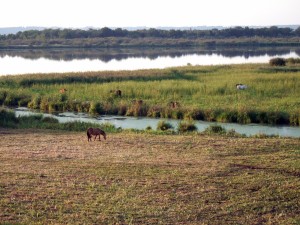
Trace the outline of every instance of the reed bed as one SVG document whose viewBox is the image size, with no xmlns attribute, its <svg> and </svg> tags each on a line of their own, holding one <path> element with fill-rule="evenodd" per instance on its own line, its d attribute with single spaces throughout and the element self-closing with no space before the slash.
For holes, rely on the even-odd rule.
<svg viewBox="0 0 300 225">
<path fill-rule="evenodd" d="M 248 123 L 258 123 L 300 125 L 300 68 L 298 64 L 290 64 L 282 68 L 270 66 L 266 64 L 245 64 L 243 65 L 199 66 L 190 66 L 173 68 L 130 71 L 112 71 L 77 73 L 47 74 L 32 74 L 16 76 L 8 76 L 0 77 L 0 104 L 8 106 L 26 106 L 44 111 L 71 111 L 88 112 L 94 114 L 114 114 L 134 116 L 143 116 L 169 118 L 229 122 Z M 244 90 L 237 90 L 235 85 L 239 83 L 246 84 L 248 88 Z M 110 90 L 122 90 L 122 96 L 117 96 Z M 63 88 L 67 90 L 63 94 L 58 91 Z"/>
</svg>

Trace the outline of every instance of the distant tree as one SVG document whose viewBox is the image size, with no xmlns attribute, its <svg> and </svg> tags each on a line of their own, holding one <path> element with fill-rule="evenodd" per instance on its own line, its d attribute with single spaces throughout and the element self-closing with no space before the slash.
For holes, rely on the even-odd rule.
<svg viewBox="0 0 300 225">
<path fill-rule="evenodd" d="M 274 59 L 270 59 L 269 64 L 272 66 L 285 66 L 286 64 L 286 62 L 284 58 L 272 58 Z"/>
<path fill-rule="evenodd" d="M 294 33 L 296 36 L 300 36 L 300 25 L 294 32 Z"/>
<path fill-rule="evenodd" d="M 107 27 L 105 27 L 100 30 L 101 37 L 109 37 L 114 36 L 113 33 L 114 35 L 114 31 L 111 29 Z"/>
</svg>

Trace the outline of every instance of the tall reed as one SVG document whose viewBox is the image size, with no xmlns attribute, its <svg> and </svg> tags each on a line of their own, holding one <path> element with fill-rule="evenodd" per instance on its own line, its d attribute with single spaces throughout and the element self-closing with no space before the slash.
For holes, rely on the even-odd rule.
<svg viewBox="0 0 300 225">
<path fill-rule="evenodd" d="M 111 71 L 99 72 L 52 74 L 13 76 L 9 78 L 0 78 L 0 103 L 9 106 L 27 106 L 34 109 L 40 109 L 44 111 L 69 111 L 88 112 L 94 114 L 113 114 L 135 116 L 144 116 L 181 119 L 186 118 L 199 120 L 246 123 L 262 123 L 298 125 L 300 90 L 300 65 L 285 66 L 285 70 L 276 70 L 267 64 L 246 64 L 244 65 L 198 66 L 179 67 L 170 69 L 154 70 L 120 71 L 116 72 Z M 239 83 L 246 84 L 248 88 L 244 90 L 237 90 L 235 85 Z M 121 96 L 116 96 L 110 92 L 119 89 L 123 92 Z M 67 90 L 62 94 L 58 91 L 62 88 Z M 139 101 L 143 104 L 134 104 Z"/>
</svg>

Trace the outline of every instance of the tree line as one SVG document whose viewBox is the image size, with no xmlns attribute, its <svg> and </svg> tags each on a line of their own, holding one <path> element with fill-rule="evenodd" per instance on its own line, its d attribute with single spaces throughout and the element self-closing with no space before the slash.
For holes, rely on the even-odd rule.
<svg viewBox="0 0 300 225">
<path fill-rule="evenodd" d="M 60 39 L 92 38 L 122 37 L 133 38 L 184 38 L 188 39 L 209 38 L 231 38 L 252 37 L 273 38 L 277 38 L 300 37 L 300 26 L 296 29 L 286 28 L 282 28 L 275 26 L 260 28 L 239 27 L 235 27 L 224 29 L 198 30 L 174 30 L 176 29 L 166 30 L 151 28 L 131 31 L 121 28 L 113 29 L 106 27 L 99 29 L 91 29 L 87 30 L 79 29 L 47 29 L 39 31 L 40 30 L 31 30 L 15 33 L 17 34 L 0 35 L 0 40 L 28 40 L 37 39 L 41 40 Z"/>
</svg>

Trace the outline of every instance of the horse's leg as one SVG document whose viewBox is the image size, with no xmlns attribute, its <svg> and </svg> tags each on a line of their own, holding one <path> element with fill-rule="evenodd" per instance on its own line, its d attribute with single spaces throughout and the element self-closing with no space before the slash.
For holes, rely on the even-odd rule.
<svg viewBox="0 0 300 225">
<path fill-rule="evenodd" d="M 96 134 L 94 140 L 95 141 L 97 137 L 97 136 Z"/>
</svg>

